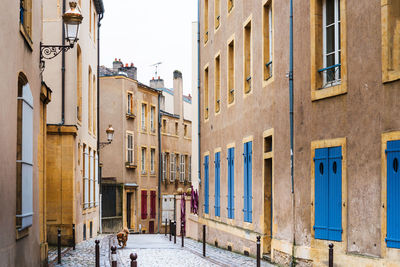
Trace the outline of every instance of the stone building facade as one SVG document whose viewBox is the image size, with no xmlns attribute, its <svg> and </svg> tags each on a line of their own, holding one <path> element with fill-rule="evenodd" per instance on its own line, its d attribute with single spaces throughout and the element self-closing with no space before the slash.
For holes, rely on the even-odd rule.
<svg viewBox="0 0 400 267">
<path fill-rule="evenodd" d="M 199 228 L 204 223 L 207 227 L 207 242 L 243 253 L 256 254 L 256 236 L 261 235 L 262 253 L 277 263 L 288 265 L 293 261 L 302 266 L 325 266 L 328 259 L 328 243 L 334 243 L 335 263 L 339 266 L 400 266 L 399 224 L 400 208 L 397 198 L 400 193 L 398 169 L 399 121 L 393 112 L 399 108 L 397 87 L 399 77 L 397 69 L 399 39 L 397 37 L 398 5 L 392 1 L 378 1 L 361 4 L 343 0 L 330 0 L 294 1 L 294 177 L 292 185 L 290 158 L 289 82 L 286 74 L 289 69 L 289 2 L 273 1 L 236 1 L 200 0 L 200 131 L 201 168 Z"/>
<path fill-rule="evenodd" d="M 180 217 L 180 207 L 181 203 L 176 195 L 182 195 L 182 193 L 186 193 L 191 184 L 192 170 L 191 165 L 192 161 L 191 157 L 192 109 L 192 100 L 190 95 L 187 96 L 183 94 L 183 78 L 181 72 L 175 71 L 173 74 L 173 88 L 169 89 L 164 87 L 164 80 L 159 77 L 150 81 L 150 86 L 159 89 L 162 93 L 160 104 L 160 119 L 161 141 L 161 190 L 162 194 L 161 203 L 162 215 L 161 217 L 162 223 L 165 227 L 165 219 L 170 220 L 178 220 Z M 181 223 L 177 223 L 179 230 Z"/>
<path fill-rule="evenodd" d="M 97 141 L 98 137 L 97 116 L 97 81 L 99 20 L 104 12 L 103 0 L 95 0 L 85 1 L 79 0 L 78 6 L 84 18 L 79 28 L 79 40 L 73 48 L 46 62 L 46 67 L 43 73 L 43 79 L 53 90 L 53 101 L 49 106 L 47 115 L 47 142 L 46 157 L 47 171 L 46 192 L 47 236 L 49 244 L 57 244 L 57 229 L 61 228 L 62 241 L 63 245 L 71 245 L 73 241 L 73 227 L 75 227 L 75 242 L 79 242 L 88 238 L 96 236 L 100 229 L 98 165 L 98 152 Z M 68 7 L 68 0 L 50 1 L 45 0 L 43 4 L 43 43 L 61 45 L 63 38 L 63 26 L 62 16 Z"/>
<path fill-rule="evenodd" d="M 113 68 L 101 67 L 101 101 L 101 118 L 100 127 L 107 127 L 112 124 L 115 131 L 113 144 L 103 148 L 101 161 L 102 165 L 102 223 L 104 232 L 118 232 L 125 226 L 132 232 L 156 233 L 158 226 L 158 210 L 159 204 L 158 199 L 159 177 L 158 164 L 159 160 L 158 123 L 158 104 L 160 91 L 147 86 L 136 80 L 137 69 L 132 65 L 123 66 L 122 62 L 116 59 L 113 63 Z M 100 138 L 105 138 L 105 134 L 100 133 Z"/>
<path fill-rule="evenodd" d="M 0 91 L 1 105 L 0 119 L 3 129 L 0 134 L 2 151 L 1 156 L 2 163 L 0 167 L 0 200 L 3 204 L 1 213 L 0 226 L 2 230 L 0 234 L 0 266 L 44 266 L 47 262 L 47 240 L 46 235 L 45 190 L 46 169 L 45 164 L 46 132 L 46 113 L 47 105 L 51 99 L 51 90 L 42 80 L 39 64 L 40 52 L 40 43 L 42 39 L 42 1 L 4 1 L 1 13 L 0 42 L 2 60 L 9 63 L 0 66 L 0 75 L 3 85 Z"/>
</svg>

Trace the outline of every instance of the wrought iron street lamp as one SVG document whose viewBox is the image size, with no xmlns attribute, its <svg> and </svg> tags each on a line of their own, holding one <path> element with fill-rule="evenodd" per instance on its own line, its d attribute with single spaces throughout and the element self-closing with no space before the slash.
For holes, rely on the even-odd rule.
<svg viewBox="0 0 400 267">
<path fill-rule="evenodd" d="M 99 145 L 99 149 L 100 149 L 107 145 L 112 143 L 114 136 L 114 128 L 113 130 L 112 125 L 109 125 L 109 127 L 106 131 L 107 137 L 107 142 L 100 142 Z"/>
<path fill-rule="evenodd" d="M 65 29 L 65 38 L 68 42 L 68 45 L 45 45 L 40 42 L 40 55 L 41 67 L 43 70 L 45 66 L 44 59 L 51 59 L 55 57 L 63 51 L 66 51 L 74 47 L 75 43 L 79 40 L 78 37 L 79 27 L 82 22 L 83 17 L 75 1 L 69 3 L 70 9 L 66 12 L 62 16 Z"/>
</svg>

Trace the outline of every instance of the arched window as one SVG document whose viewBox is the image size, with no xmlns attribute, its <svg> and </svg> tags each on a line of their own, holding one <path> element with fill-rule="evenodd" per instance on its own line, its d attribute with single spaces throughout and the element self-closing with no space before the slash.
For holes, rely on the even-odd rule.
<svg viewBox="0 0 400 267">
<path fill-rule="evenodd" d="M 33 99 L 30 87 L 25 76 L 20 73 L 18 80 L 18 87 L 17 134 L 17 156 L 16 160 L 17 170 L 17 190 L 16 221 L 18 230 L 22 230 L 32 225 L 33 209 L 33 107 Z"/>
<path fill-rule="evenodd" d="M 93 100 L 92 83 L 92 70 L 90 66 L 89 65 L 88 80 L 88 128 L 90 133 L 92 133 L 92 114 Z"/>
<path fill-rule="evenodd" d="M 92 88 L 93 94 L 93 134 L 96 135 L 97 121 L 97 92 L 96 81 L 96 77 L 97 76 L 93 75 L 93 90 Z"/>
<path fill-rule="evenodd" d="M 77 45 L 77 119 L 80 121 L 82 121 L 82 54 L 81 49 L 79 45 Z"/>
</svg>

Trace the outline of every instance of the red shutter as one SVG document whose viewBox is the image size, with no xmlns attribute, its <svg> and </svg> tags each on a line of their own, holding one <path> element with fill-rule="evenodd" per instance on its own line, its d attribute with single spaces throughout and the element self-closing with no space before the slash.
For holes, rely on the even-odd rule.
<svg viewBox="0 0 400 267">
<path fill-rule="evenodd" d="M 150 202 L 151 200 L 150 207 L 150 214 L 151 218 L 155 218 L 156 216 L 156 193 L 155 191 L 151 191 L 151 195 Z"/>
<path fill-rule="evenodd" d="M 141 217 L 142 219 L 146 219 L 147 217 L 147 192 L 146 190 L 142 190 L 141 193 Z"/>
</svg>

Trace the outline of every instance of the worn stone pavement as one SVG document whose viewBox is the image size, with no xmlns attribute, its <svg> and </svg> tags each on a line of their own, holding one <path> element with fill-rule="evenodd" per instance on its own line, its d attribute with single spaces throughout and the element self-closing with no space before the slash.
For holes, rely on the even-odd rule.
<svg viewBox="0 0 400 267">
<path fill-rule="evenodd" d="M 202 257 L 202 243 L 186 238 L 184 240 L 185 247 L 181 248 L 181 237 L 177 237 L 177 243 L 170 242 L 168 237 L 161 234 L 153 234 L 139 235 L 129 235 L 127 246 L 123 249 L 118 249 L 117 253 L 118 267 L 122 266 L 126 267 L 130 267 L 130 253 L 136 253 L 137 257 L 138 266 L 154 267 L 159 266 L 166 267 L 171 266 L 199 266 L 203 267 L 214 266 L 256 266 L 256 259 L 218 248 L 206 244 L 206 257 Z M 100 242 L 100 267 L 110 267 L 110 245 L 116 245 L 116 238 L 112 235 L 101 235 L 97 237 L 80 243 L 76 245 L 76 250 L 69 249 L 65 250 L 62 259 L 62 264 L 56 264 L 57 260 L 57 250 L 49 250 L 49 261 L 54 260 L 50 266 L 81 267 L 94 266 L 95 262 L 95 245 L 94 241 L 99 238 Z M 262 260 L 261 266 L 266 267 L 275 266 Z"/>
</svg>

